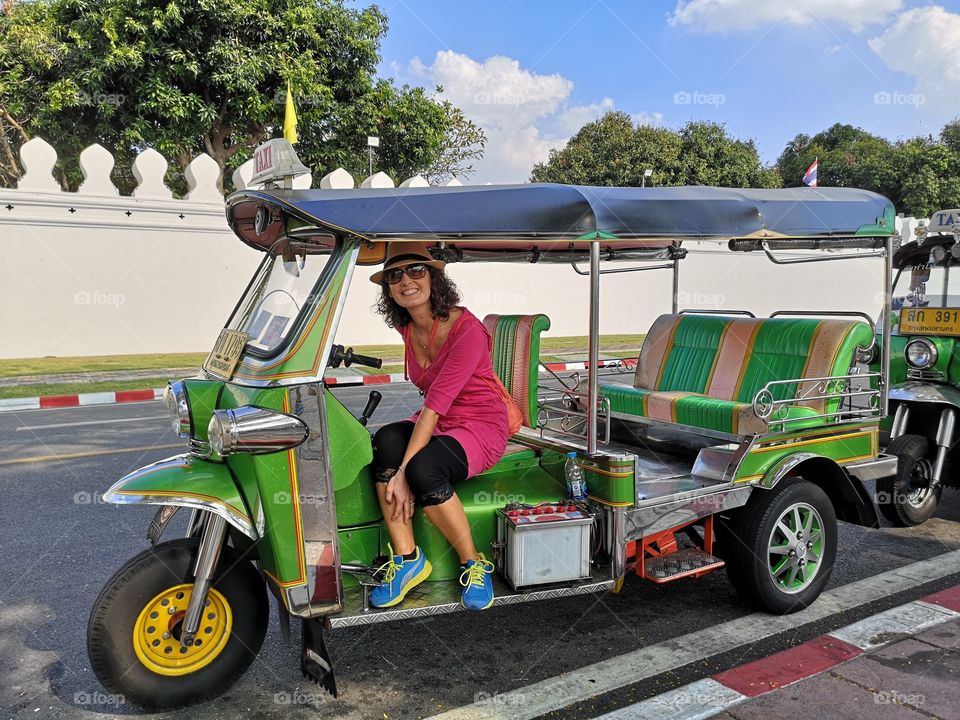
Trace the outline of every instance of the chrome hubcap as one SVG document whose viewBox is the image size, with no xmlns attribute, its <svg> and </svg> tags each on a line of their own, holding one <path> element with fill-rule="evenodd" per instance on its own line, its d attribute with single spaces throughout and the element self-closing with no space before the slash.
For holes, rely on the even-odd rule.
<svg viewBox="0 0 960 720">
<path fill-rule="evenodd" d="M 768 567 L 772 578 L 781 591 L 790 594 L 798 593 L 808 586 L 819 571 L 824 542 L 822 518 L 814 507 L 806 503 L 798 503 L 786 509 L 777 521 L 768 541 Z"/>
<path fill-rule="evenodd" d="M 924 504 L 930 492 L 930 479 L 932 475 L 932 468 L 928 459 L 924 458 L 917 461 L 914 465 L 910 480 L 910 486 L 907 491 L 906 500 L 912 506 L 918 508 Z"/>
</svg>

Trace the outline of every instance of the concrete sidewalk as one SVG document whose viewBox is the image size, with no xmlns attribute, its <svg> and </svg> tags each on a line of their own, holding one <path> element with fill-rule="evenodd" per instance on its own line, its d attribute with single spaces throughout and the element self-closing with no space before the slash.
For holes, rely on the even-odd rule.
<svg viewBox="0 0 960 720">
<path fill-rule="evenodd" d="M 813 717 L 851 720 L 897 718 L 960 718 L 960 585 L 954 587 L 880 613 L 784 651 L 692 683 L 602 716 L 602 720 L 690 720 L 715 717 L 725 720 L 763 720 L 776 717 Z"/>
</svg>

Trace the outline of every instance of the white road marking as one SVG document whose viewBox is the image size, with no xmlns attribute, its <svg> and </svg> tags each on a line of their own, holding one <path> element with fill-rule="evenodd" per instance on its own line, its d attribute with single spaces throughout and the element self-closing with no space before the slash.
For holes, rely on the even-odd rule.
<svg viewBox="0 0 960 720">
<path fill-rule="evenodd" d="M 919 584 L 960 572 L 960 549 L 826 591 L 807 609 L 790 615 L 780 616 L 756 613 L 643 648 L 498 695 L 496 704 L 473 703 L 435 716 L 433 720 L 492 720 L 496 719 L 527 720 L 711 657 L 826 618 L 915 587 Z"/>
<path fill-rule="evenodd" d="M 885 644 L 890 641 L 891 635 L 906 634 L 915 634 L 929 627 L 935 626 L 960 615 L 952 610 L 921 601 L 917 601 L 893 608 L 840 629 L 829 634 L 864 650 L 869 650 Z"/>
<path fill-rule="evenodd" d="M 17 427 L 15 431 L 28 431 L 81 426 L 97 425 L 104 424 L 145 421 L 168 418 L 167 414 L 158 416 L 153 416 L 130 418 L 124 418 L 100 420 L 82 421 L 66 423 L 59 423 L 42 425 L 26 426 Z"/>
<path fill-rule="evenodd" d="M 705 678 L 602 716 L 596 720 L 697 720 L 710 717 L 725 709 L 746 699 L 744 695 L 710 678 Z"/>
</svg>

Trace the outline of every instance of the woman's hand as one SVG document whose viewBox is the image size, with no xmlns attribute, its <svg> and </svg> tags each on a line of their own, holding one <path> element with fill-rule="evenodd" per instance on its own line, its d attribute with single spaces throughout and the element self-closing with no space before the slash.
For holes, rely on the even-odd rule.
<svg viewBox="0 0 960 720">
<path fill-rule="evenodd" d="M 414 511 L 414 498 L 406 479 L 403 466 L 388 482 L 385 497 L 387 503 L 393 505 L 392 519 L 402 518 L 405 524 L 409 523 Z"/>
</svg>

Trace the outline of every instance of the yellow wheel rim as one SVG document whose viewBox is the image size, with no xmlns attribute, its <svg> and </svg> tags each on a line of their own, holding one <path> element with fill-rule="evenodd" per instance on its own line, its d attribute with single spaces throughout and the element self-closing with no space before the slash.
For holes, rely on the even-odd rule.
<svg viewBox="0 0 960 720">
<path fill-rule="evenodd" d="M 226 645 L 232 629 L 232 614 L 229 604 L 221 593 L 214 589 L 209 590 L 194 643 L 189 648 L 181 648 L 180 629 L 193 589 L 193 583 L 173 586 L 158 594 L 145 605 L 136 620 L 133 631 L 133 646 L 138 657 L 145 666 L 157 674 L 168 676 L 181 676 L 195 672 L 212 663 Z"/>
</svg>

